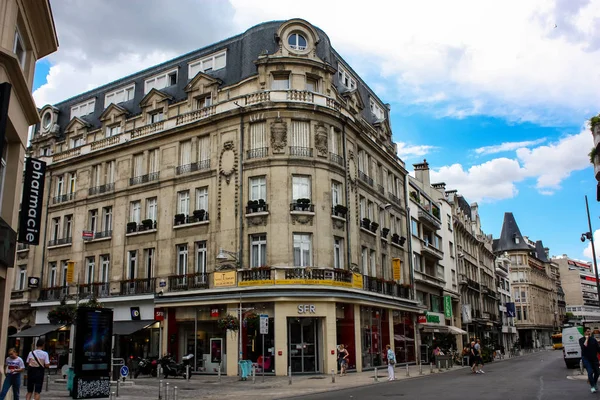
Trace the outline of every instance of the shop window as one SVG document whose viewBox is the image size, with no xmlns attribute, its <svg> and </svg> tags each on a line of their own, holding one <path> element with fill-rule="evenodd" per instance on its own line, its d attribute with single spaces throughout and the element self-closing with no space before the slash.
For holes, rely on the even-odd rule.
<svg viewBox="0 0 600 400">
<path fill-rule="evenodd" d="M 356 360 L 357 350 L 355 347 L 355 329 L 354 306 L 353 304 L 343 303 L 336 303 L 336 343 L 339 351 L 339 345 L 343 344 L 348 351 L 349 355 L 348 364 L 348 369 L 352 370 L 356 368 Z M 340 368 L 340 366 L 338 362 L 338 372 Z"/>
<path fill-rule="evenodd" d="M 402 363 L 415 362 L 416 360 L 415 347 L 415 334 L 412 314 L 401 311 L 393 311 L 394 343 L 394 349 L 396 356 L 397 363 Z"/>
<path fill-rule="evenodd" d="M 383 344 L 382 328 L 383 326 L 388 333 L 389 331 L 388 326 L 382 325 L 383 309 L 375 307 L 367 307 L 361 306 L 361 331 L 362 353 L 362 358 L 363 368 L 366 369 L 383 366 L 382 352 Z M 389 340 L 389 333 L 388 334 L 388 342 Z"/>
</svg>

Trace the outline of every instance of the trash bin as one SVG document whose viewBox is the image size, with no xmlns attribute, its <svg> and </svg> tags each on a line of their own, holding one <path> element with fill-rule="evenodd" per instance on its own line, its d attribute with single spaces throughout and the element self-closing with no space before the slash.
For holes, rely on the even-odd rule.
<svg viewBox="0 0 600 400">
<path fill-rule="evenodd" d="M 241 380 L 247 380 L 249 374 L 251 369 L 252 361 L 248 360 L 240 360 L 239 362 L 241 374 Z"/>
<path fill-rule="evenodd" d="M 70 367 L 68 370 L 67 375 L 67 389 L 70 393 L 73 389 L 73 385 L 75 376 L 74 368 Z"/>
</svg>

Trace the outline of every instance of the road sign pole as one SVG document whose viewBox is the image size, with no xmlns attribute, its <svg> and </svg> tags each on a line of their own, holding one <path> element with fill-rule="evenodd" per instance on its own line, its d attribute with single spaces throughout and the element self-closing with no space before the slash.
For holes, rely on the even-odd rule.
<svg viewBox="0 0 600 400">
<path fill-rule="evenodd" d="M 262 358 L 263 362 L 262 371 L 262 381 L 264 384 L 265 368 L 265 336 L 263 333 L 262 338 Z"/>
</svg>

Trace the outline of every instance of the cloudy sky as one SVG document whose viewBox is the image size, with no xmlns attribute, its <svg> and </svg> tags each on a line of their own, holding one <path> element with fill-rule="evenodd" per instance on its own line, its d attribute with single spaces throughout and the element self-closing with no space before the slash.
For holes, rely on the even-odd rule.
<svg viewBox="0 0 600 400">
<path fill-rule="evenodd" d="M 329 36 L 334 47 L 392 109 L 391 121 L 400 156 L 411 170 L 412 164 L 427 159 L 432 169 L 432 181 L 445 181 L 448 189 L 456 189 L 471 202 L 478 201 L 485 232 L 499 236 L 504 212 L 513 211 L 523 234 L 543 241 L 555 255 L 566 253 L 575 258 L 591 259 L 591 252 L 578 238 L 587 228 L 584 195 L 589 196 L 593 225 L 600 228 L 600 208 L 595 199 L 595 178 L 587 155 L 593 144 L 586 120 L 600 112 L 600 0 L 506 0 L 501 2 L 489 0 L 371 1 L 304 0 L 299 8 L 297 2 L 278 0 L 163 0 L 53 0 L 52 4 L 60 46 L 58 52 L 37 63 L 34 98 L 39 106 L 54 103 L 181 54 L 235 35 L 263 21 L 301 17 L 322 28 Z M 595 234 L 600 251 L 600 229 Z"/>
</svg>

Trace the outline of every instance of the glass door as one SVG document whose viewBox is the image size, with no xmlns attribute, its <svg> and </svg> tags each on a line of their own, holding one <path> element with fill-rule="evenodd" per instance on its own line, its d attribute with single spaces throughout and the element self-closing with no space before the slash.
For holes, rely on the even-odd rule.
<svg viewBox="0 0 600 400">
<path fill-rule="evenodd" d="M 318 322 L 318 318 L 288 318 L 288 325 L 289 361 L 293 373 L 319 373 L 319 357 Z"/>
</svg>

